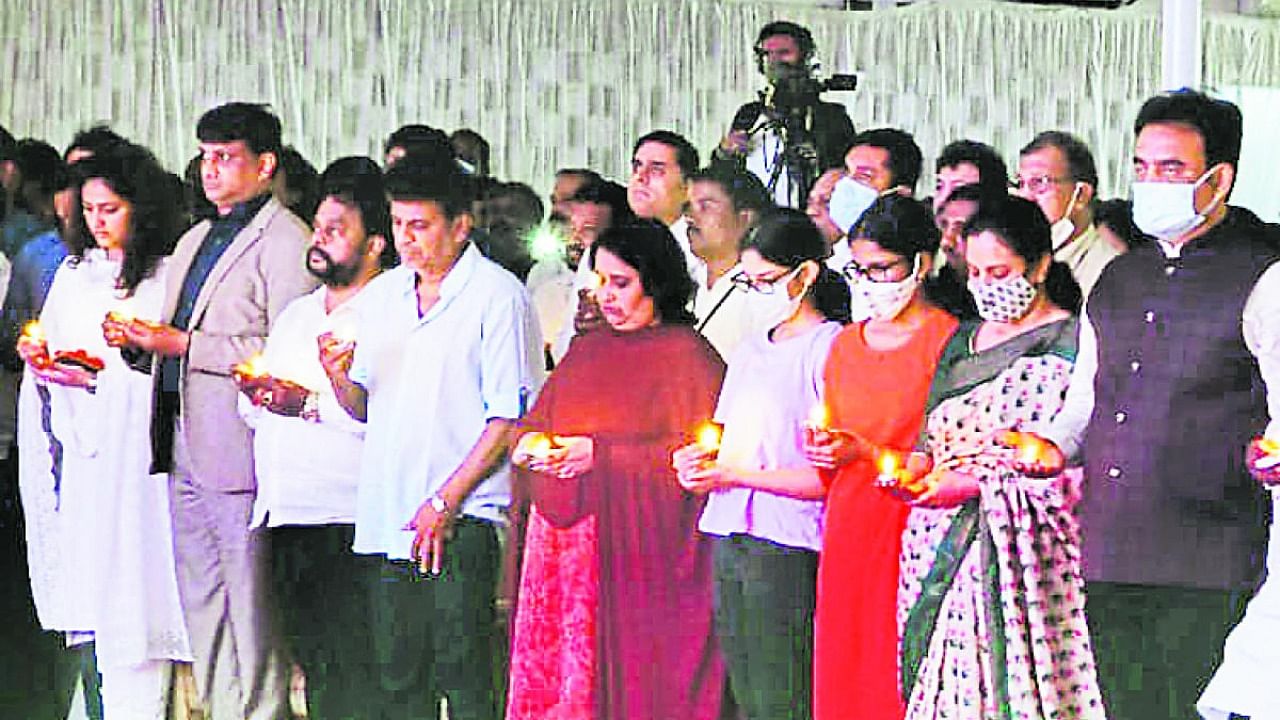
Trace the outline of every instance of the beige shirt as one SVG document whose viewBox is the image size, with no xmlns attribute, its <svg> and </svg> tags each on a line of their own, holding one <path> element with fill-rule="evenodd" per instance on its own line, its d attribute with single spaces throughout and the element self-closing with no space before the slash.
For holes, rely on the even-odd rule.
<svg viewBox="0 0 1280 720">
<path fill-rule="evenodd" d="M 1094 225 L 1090 225 L 1079 235 L 1066 243 L 1055 251 L 1054 259 L 1065 263 L 1070 269 L 1081 288 L 1083 295 L 1086 300 L 1105 266 L 1121 253 L 1103 238 Z"/>
</svg>

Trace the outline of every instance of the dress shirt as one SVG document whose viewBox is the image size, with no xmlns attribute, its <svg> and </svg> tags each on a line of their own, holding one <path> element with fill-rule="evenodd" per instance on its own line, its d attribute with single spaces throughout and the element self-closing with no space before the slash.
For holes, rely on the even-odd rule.
<svg viewBox="0 0 1280 720">
<path fill-rule="evenodd" d="M 403 266 L 387 271 L 365 288 L 351 377 L 368 391 L 368 420 L 357 502 L 355 552 L 385 554 L 388 559 L 408 559 L 414 531 L 404 529 L 421 505 L 444 485 L 473 448 L 491 419 L 517 420 L 530 405 L 541 378 L 541 339 L 527 293 L 519 280 L 483 256 L 469 243 L 441 284 L 439 300 L 420 317 L 415 271 Z M 465 515 L 501 523 L 510 500 L 509 466 L 503 464 L 471 492 L 458 509 Z"/>
<path fill-rule="evenodd" d="M 1269 423 L 1266 434 L 1280 437 L 1280 261 L 1268 267 L 1261 275 L 1248 296 L 1241 318 L 1244 343 L 1256 360 L 1266 389 Z M 1086 310 L 1082 313 L 1077 358 L 1063 406 L 1046 433 L 1047 437 L 1055 442 L 1069 458 L 1078 456 L 1084 433 L 1092 414 L 1094 402 L 1094 383 L 1098 365 L 1098 344 L 1095 330 Z M 1173 259 L 1180 256 L 1182 246 L 1156 241 L 1166 258 Z"/>
<path fill-rule="evenodd" d="M 197 299 L 211 271 L 238 234 L 244 229 L 270 198 L 270 194 L 265 194 L 235 205 L 232 210 L 211 220 L 211 226 L 186 274 L 171 323 L 173 327 L 185 331 L 189 329 Z M 181 357 L 164 357 L 160 363 L 161 387 L 164 392 L 175 393 L 179 391 Z"/>
<path fill-rule="evenodd" d="M 694 278 L 696 289 L 692 309 L 697 321 L 695 327 L 712 345 L 723 358 L 729 358 L 742 340 L 759 324 L 758 314 L 752 301 L 754 293 L 742 289 L 733 282 L 733 277 L 741 271 L 741 265 L 736 265 L 720 277 L 708 288 L 706 281 L 707 269 L 705 265 L 695 270 Z"/>
<path fill-rule="evenodd" d="M 1090 224 L 1084 231 L 1055 250 L 1054 259 L 1067 265 L 1080 286 L 1086 299 L 1102 271 L 1111 260 L 1121 253 L 1107 242 L 1098 231 L 1095 225 Z"/>
<path fill-rule="evenodd" d="M 240 414 L 254 431 L 254 457 L 258 488 L 249 527 L 354 523 L 358 482 L 365 425 L 351 418 L 339 404 L 319 360 L 317 337 L 328 331 L 351 337 L 358 325 L 360 304 L 366 294 L 362 291 L 328 313 L 324 305 L 329 289 L 322 287 L 291 302 L 276 318 L 262 354 L 263 368 L 273 376 L 295 382 L 317 394 L 319 422 L 278 415 L 254 406 L 243 393 L 238 399 Z"/>
</svg>

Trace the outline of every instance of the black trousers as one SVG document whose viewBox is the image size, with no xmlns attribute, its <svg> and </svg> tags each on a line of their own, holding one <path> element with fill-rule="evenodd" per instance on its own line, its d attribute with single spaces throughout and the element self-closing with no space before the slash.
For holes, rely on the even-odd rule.
<svg viewBox="0 0 1280 720">
<path fill-rule="evenodd" d="M 714 549 L 716 616 L 717 633 L 728 669 L 733 698 L 747 720 L 810 720 L 812 713 L 813 622 L 815 612 L 818 553 L 809 550 L 787 547 L 745 535 L 716 538 Z"/>
<path fill-rule="evenodd" d="M 377 691 L 372 637 L 364 584 L 365 566 L 375 563 L 373 559 L 351 553 L 354 525 L 283 526 L 270 529 L 272 596 L 281 632 L 290 656 L 305 671 L 308 717 L 312 720 L 363 719 L 367 717 L 368 696 Z"/>
<path fill-rule="evenodd" d="M 1195 704 L 1221 662 L 1226 635 L 1242 616 L 1247 597 L 1237 592 L 1171 587 L 1105 583 L 1088 583 L 1086 611 L 1108 717 L 1129 720 L 1200 720 Z"/>
<path fill-rule="evenodd" d="M 450 720 L 493 720 L 498 712 L 493 679 L 495 652 L 495 598 L 501 553 L 496 529 L 491 522 L 461 516 L 455 523 L 453 537 L 446 543 L 440 576 L 422 575 L 413 562 L 381 560 L 368 574 L 368 588 L 381 690 L 376 698 L 370 698 L 369 705 L 379 705 L 379 717 L 388 720 L 438 720 L 441 699 L 447 699 Z"/>
</svg>

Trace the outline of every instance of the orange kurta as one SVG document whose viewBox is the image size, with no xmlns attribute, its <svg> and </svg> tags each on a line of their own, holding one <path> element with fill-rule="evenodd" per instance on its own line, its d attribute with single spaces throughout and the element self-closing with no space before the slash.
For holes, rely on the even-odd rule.
<svg viewBox="0 0 1280 720">
<path fill-rule="evenodd" d="M 823 545 L 820 561 L 815 629 L 814 707 L 816 720 L 863 718 L 890 720 L 904 716 L 898 672 L 898 641 L 895 616 L 901 536 L 910 507 L 873 485 L 877 471 L 872 460 L 859 460 L 822 476 L 828 487 Z M 958 323 L 953 316 L 932 307 L 921 329 L 904 346 L 883 352 L 865 344 L 862 323 L 845 328 L 833 343 L 824 373 L 824 395 L 833 428 L 852 430 L 876 444 L 905 451 L 914 447 L 921 429 L 927 395 L 939 355 Z"/>
</svg>

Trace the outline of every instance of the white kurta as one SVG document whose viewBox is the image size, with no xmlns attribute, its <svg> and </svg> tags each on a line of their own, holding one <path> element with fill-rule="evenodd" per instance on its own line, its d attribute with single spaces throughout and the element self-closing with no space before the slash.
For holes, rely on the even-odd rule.
<svg viewBox="0 0 1280 720">
<path fill-rule="evenodd" d="M 82 349 L 104 360 L 106 368 L 98 374 L 96 392 L 54 385 L 48 387 L 52 433 L 62 444 L 61 480 L 55 481 L 34 377 L 26 372 L 20 404 L 21 488 L 26 516 L 33 591 L 41 624 L 48 629 L 95 632 L 100 665 L 133 665 L 147 660 L 190 659 L 191 655 L 178 596 L 166 475 L 149 474 L 152 377 L 129 368 L 103 338 L 101 323 L 111 309 L 143 319 L 158 320 L 164 291 L 164 265 L 140 284 L 133 297 L 123 299 L 114 287 L 120 264 L 108 261 L 101 250 L 90 250 L 82 261 L 68 259 L 58 270 L 40 318 L 51 351 Z"/>
</svg>

